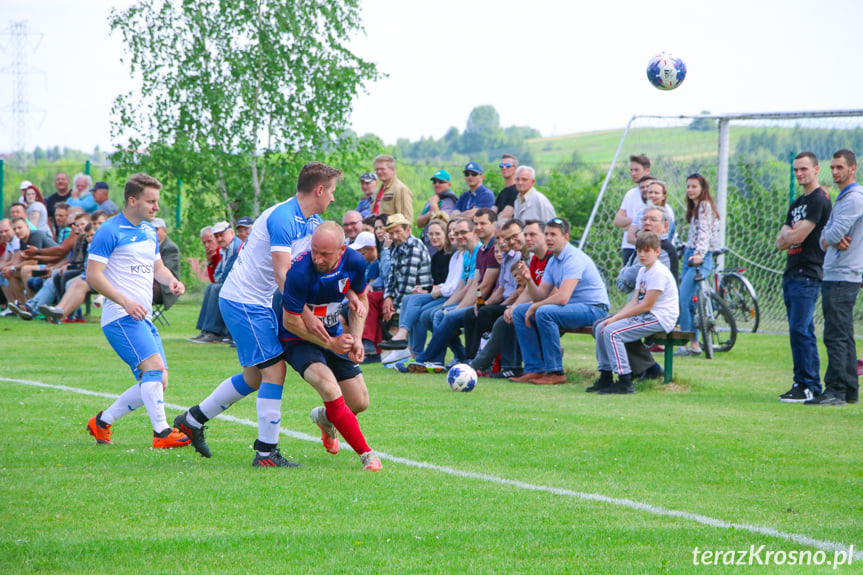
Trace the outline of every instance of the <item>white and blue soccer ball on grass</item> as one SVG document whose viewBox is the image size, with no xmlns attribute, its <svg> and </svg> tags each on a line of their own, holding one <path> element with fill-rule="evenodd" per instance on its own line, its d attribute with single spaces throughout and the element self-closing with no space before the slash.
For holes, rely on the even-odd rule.
<svg viewBox="0 0 863 575">
<path fill-rule="evenodd" d="M 651 58 L 647 67 L 647 76 L 651 84 L 655 87 L 661 90 L 672 90 L 678 87 L 684 80 L 686 76 L 687 70 L 686 66 L 682 59 L 676 57 L 670 52 L 661 52 Z"/>
<path fill-rule="evenodd" d="M 475 370 L 470 366 L 463 363 L 459 363 L 450 368 L 447 375 L 447 381 L 452 391 L 468 392 L 475 388 L 477 380 L 477 375 Z"/>
</svg>

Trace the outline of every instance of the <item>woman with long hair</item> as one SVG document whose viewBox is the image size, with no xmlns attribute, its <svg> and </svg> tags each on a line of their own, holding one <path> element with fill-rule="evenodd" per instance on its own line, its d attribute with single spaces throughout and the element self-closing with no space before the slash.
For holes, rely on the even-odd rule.
<svg viewBox="0 0 863 575">
<path fill-rule="evenodd" d="M 680 326 L 682 331 L 692 331 L 694 322 L 694 306 L 692 301 L 696 288 L 695 284 L 696 268 L 700 269 L 701 274 L 708 278 L 714 267 L 712 250 L 719 249 L 719 214 L 714 201 L 710 193 L 709 184 L 701 174 L 694 173 L 687 177 L 686 206 L 686 221 L 689 225 L 688 238 L 681 266 L 681 279 L 679 293 L 681 310 L 680 315 Z M 702 352 L 697 338 L 687 346 L 679 348 L 674 355 L 698 355 Z"/>
<path fill-rule="evenodd" d="M 28 220 L 40 231 L 46 234 L 48 237 L 53 239 L 53 233 L 50 226 L 46 203 L 41 193 L 37 187 L 28 181 L 22 182 L 21 193 L 26 208 Z M 24 184 L 29 184 L 25 188 Z"/>
</svg>

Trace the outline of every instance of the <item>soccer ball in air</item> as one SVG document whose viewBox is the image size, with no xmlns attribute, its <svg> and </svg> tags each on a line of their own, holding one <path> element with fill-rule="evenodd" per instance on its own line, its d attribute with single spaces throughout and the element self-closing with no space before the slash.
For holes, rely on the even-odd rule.
<svg viewBox="0 0 863 575">
<path fill-rule="evenodd" d="M 651 84 L 655 87 L 661 90 L 672 90 L 676 88 L 684 81 L 687 71 L 686 66 L 682 59 L 676 57 L 670 52 L 661 52 L 650 59 L 647 68 L 647 76 Z"/>
<path fill-rule="evenodd" d="M 469 392 L 475 387 L 477 379 L 477 375 L 474 369 L 470 366 L 463 363 L 459 363 L 450 368 L 447 377 L 448 384 L 453 391 Z"/>
</svg>

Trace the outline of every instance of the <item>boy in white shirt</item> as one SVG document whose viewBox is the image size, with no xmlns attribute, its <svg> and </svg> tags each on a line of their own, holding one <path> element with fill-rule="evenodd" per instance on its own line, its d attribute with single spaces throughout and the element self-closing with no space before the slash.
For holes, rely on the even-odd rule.
<svg viewBox="0 0 863 575">
<path fill-rule="evenodd" d="M 677 284 L 668 268 L 659 261 L 661 240 L 657 234 L 643 232 L 636 241 L 637 258 L 644 267 L 639 271 L 636 281 L 636 296 L 630 299 L 621 310 L 604 321 L 595 324 L 596 352 L 600 377 L 589 391 L 596 391 L 602 394 L 626 394 L 635 393 L 627 354 L 624 344 L 659 332 L 671 332 L 678 321 L 679 312 Z M 618 382 L 614 383 L 612 371 L 618 373 Z"/>
</svg>

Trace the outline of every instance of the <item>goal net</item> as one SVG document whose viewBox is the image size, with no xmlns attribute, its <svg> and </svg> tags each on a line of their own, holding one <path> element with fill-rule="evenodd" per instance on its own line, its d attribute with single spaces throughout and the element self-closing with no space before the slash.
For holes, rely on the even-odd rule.
<svg viewBox="0 0 863 575">
<path fill-rule="evenodd" d="M 730 252 L 717 260 L 716 269 L 730 271 L 742 269 L 756 290 L 761 316 L 759 332 L 788 332 L 781 286 L 786 254 L 775 249 L 775 240 L 789 205 L 798 193 L 791 166 L 794 155 L 802 151 L 813 151 L 820 160 L 819 182 L 833 199 L 838 193 L 832 181 L 829 164 L 833 153 L 843 147 L 863 156 L 863 110 L 848 111 L 685 116 L 633 116 L 624 132 L 579 245 L 592 257 L 609 279 L 613 307 L 620 308 L 625 298 L 614 288 L 614 280 L 621 266 L 620 246 L 624 231 L 612 224 L 625 193 L 634 186 L 629 174 L 629 156 L 643 154 L 651 159 L 651 174 L 668 183 L 668 201 L 674 210 L 679 239 L 685 241 L 689 227 L 684 223 L 686 176 L 697 171 L 708 180 L 721 217 L 721 239 Z M 854 318 L 863 316 L 863 302 L 859 298 Z M 820 304 L 815 314 L 819 335 L 822 323 Z M 744 321 L 740 331 L 749 331 Z"/>
</svg>

